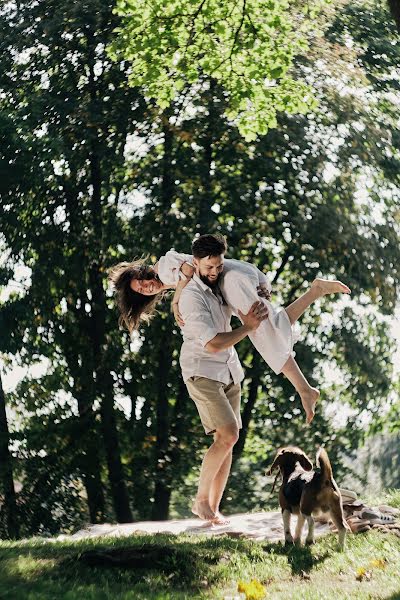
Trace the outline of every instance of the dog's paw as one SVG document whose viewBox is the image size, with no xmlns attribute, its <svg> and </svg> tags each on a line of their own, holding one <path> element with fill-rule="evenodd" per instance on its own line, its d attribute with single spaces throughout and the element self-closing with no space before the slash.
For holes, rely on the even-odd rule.
<svg viewBox="0 0 400 600">
<path fill-rule="evenodd" d="M 293 546 L 294 542 L 294 540 L 289 538 L 287 539 L 285 539 L 284 544 L 286 546 Z"/>
<path fill-rule="evenodd" d="M 305 544 L 306 542 L 307 547 L 308 546 L 315 544 L 315 539 L 313 538 L 308 539 L 307 537 Z"/>
<path fill-rule="evenodd" d="M 293 543 L 297 546 L 301 546 L 301 539 L 300 537 L 298 538 L 294 538 L 294 539 Z"/>
</svg>

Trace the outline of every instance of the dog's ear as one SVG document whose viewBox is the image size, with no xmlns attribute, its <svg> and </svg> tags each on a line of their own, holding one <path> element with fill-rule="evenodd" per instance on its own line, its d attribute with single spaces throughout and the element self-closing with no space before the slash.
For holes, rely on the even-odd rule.
<svg viewBox="0 0 400 600">
<path fill-rule="evenodd" d="M 311 471 L 313 469 L 313 465 L 312 463 L 307 456 L 303 453 L 301 453 L 298 459 L 300 464 L 303 468 L 303 469 L 307 471 Z"/>
<path fill-rule="evenodd" d="M 276 456 L 271 466 L 267 471 L 266 474 L 268 475 L 272 475 L 274 471 L 275 470 L 281 466 L 283 459 L 283 455 L 285 452 L 284 448 L 283 450 L 279 451 Z"/>
</svg>

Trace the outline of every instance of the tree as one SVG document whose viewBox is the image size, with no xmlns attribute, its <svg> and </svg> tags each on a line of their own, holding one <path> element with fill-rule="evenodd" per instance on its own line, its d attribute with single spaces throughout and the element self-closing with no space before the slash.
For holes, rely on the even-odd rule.
<svg viewBox="0 0 400 600">
<path fill-rule="evenodd" d="M 0 375 L 0 478 L 2 507 L 0 505 L 0 515 L 4 510 L 5 536 L 12 538 L 19 538 L 19 525 L 17 517 L 17 512 L 16 497 L 13 476 L 12 458 L 9 447 L 10 440 L 6 412 L 6 403 L 5 396 Z"/>
<path fill-rule="evenodd" d="M 388 0 L 387 3 L 388 5 L 394 20 L 397 26 L 398 31 L 400 32 L 400 4 L 398 0 Z"/>
<path fill-rule="evenodd" d="M 2 133 L 4 140 L 4 162 L 8 164 L 9 174 L 2 190 L 3 208 L 2 229 L 13 258 L 23 260 L 32 270 L 32 284 L 25 298 L 26 314 L 20 326 L 25 326 L 28 339 L 22 355 L 28 363 L 36 355 L 48 356 L 54 366 L 61 363 L 72 395 L 77 404 L 80 423 L 81 462 L 92 522 L 104 518 L 105 505 L 99 446 L 104 448 L 114 509 L 119 522 L 132 519 L 121 460 L 114 403 L 112 368 L 121 353 L 120 339 L 115 335 L 116 317 L 108 311 L 104 281 L 107 249 L 118 239 L 118 220 L 117 211 L 127 135 L 141 102 L 135 90 L 124 87 L 126 73 L 107 59 L 104 48 L 114 26 L 110 4 L 88 2 L 80 7 L 45 1 L 37 3 L 24 3 L 6 8 L 2 39 L 3 59 Z M 96 423 L 97 401 L 101 420 L 101 444 Z"/>
<path fill-rule="evenodd" d="M 295 57 L 307 51 L 307 34 L 314 29 L 314 19 L 321 5 L 320 1 L 307 2 L 284 0 L 245 0 L 241 2 L 209 0 L 180 1 L 160 0 L 156 2 L 118 0 L 115 11 L 121 18 L 121 24 L 116 30 L 117 36 L 111 46 L 111 55 L 116 60 L 127 60 L 130 65 L 129 79 L 132 85 L 143 87 L 147 96 L 154 98 L 161 108 L 165 108 L 182 93 L 187 83 L 197 89 L 205 83 L 211 85 L 215 82 L 224 90 L 226 117 L 235 121 L 242 134 L 248 141 L 276 126 L 277 113 L 283 111 L 290 113 L 305 112 L 313 105 L 311 89 L 305 82 L 294 78 L 291 68 Z"/>
</svg>

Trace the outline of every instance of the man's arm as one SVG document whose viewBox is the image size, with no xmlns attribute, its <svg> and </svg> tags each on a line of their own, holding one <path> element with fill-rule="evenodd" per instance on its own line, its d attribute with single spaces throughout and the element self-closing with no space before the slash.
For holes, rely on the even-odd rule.
<svg viewBox="0 0 400 600">
<path fill-rule="evenodd" d="M 193 339 L 197 339 L 206 350 L 211 353 L 220 351 L 235 345 L 259 325 L 268 315 L 268 308 L 261 302 L 255 302 L 246 316 L 240 312 L 240 317 L 243 322 L 243 325 L 231 332 L 218 332 L 215 327 L 212 318 L 208 305 L 200 295 L 192 292 L 190 294 L 183 292 L 180 299 L 179 307 L 184 323 L 182 330 L 185 336 Z"/>
<path fill-rule="evenodd" d="M 256 330 L 262 321 L 268 317 L 268 308 L 261 302 L 256 301 L 251 307 L 248 313 L 245 315 L 239 310 L 239 316 L 243 323 L 243 325 L 230 332 L 219 333 L 206 344 L 205 348 L 208 352 L 215 353 L 231 347 L 243 339 L 252 331 Z"/>
</svg>

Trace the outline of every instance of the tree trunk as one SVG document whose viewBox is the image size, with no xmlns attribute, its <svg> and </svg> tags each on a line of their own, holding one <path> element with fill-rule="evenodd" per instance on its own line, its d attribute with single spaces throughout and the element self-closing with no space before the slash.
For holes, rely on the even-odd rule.
<svg viewBox="0 0 400 600">
<path fill-rule="evenodd" d="M 173 154 L 174 134 L 169 122 L 170 111 L 165 111 L 162 120 L 162 128 L 164 140 L 163 146 L 162 171 L 162 178 L 160 194 L 160 206 L 161 214 L 164 226 L 160 232 L 158 252 L 160 256 L 170 249 L 171 247 L 175 222 L 171 223 L 170 210 L 174 199 L 175 183 L 175 167 L 173 163 Z"/>
<path fill-rule="evenodd" d="M 206 132 L 203 142 L 205 168 L 203 181 L 204 191 L 200 199 L 198 214 L 198 222 L 197 226 L 198 232 L 202 235 L 210 232 L 213 228 L 214 217 L 211 208 L 214 202 L 213 198 L 212 181 L 212 176 L 213 146 L 214 142 L 216 118 L 215 112 L 214 97 L 215 82 L 211 79 L 210 84 L 208 107 L 208 116 Z"/>
<path fill-rule="evenodd" d="M 171 492 L 170 479 L 170 470 L 172 465 L 167 459 L 169 440 L 169 402 L 167 382 L 171 363 L 171 348 L 168 342 L 169 337 L 168 332 L 164 329 L 160 341 L 159 349 L 158 372 L 158 389 L 156 413 L 156 435 L 155 460 L 155 481 L 154 502 L 152 512 L 152 516 L 153 520 L 167 520 L 169 512 L 169 504 Z"/>
<path fill-rule="evenodd" d="M 233 464 L 240 459 L 244 449 L 249 427 L 252 417 L 252 411 L 254 408 L 257 398 L 259 385 L 260 385 L 260 373 L 261 357 L 258 352 L 254 349 L 251 371 L 251 378 L 249 388 L 247 401 L 242 412 L 242 429 L 240 430 L 239 439 L 233 450 Z"/>
<path fill-rule="evenodd" d="M 109 478 L 114 509 L 116 516 L 118 522 L 124 523 L 133 521 L 133 516 L 130 508 L 128 492 L 125 481 L 125 477 L 121 461 L 120 450 L 114 405 L 113 382 L 111 374 L 107 371 L 99 382 L 99 383 L 104 386 L 101 407 L 101 417 L 103 437 L 105 447 Z"/>
<path fill-rule="evenodd" d="M 133 518 L 129 504 L 129 500 L 122 466 L 117 426 L 114 407 L 114 401 L 113 380 L 107 360 L 107 354 L 105 350 L 105 325 L 107 305 L 98 264 L 92 264 L 90 271 L 92 302 L 91 335 L 96 376 L 97 397 L 101 400 L 101 408 L 100 408 L 102 431 L 108 471 L 108 476 L 115 513 L 118 522 L 131 522 Z"/>
<path fill-rule="evenodd" d="M 239 439 L 233 449 L 232 468 L 241 457 L 245 446 L 245 444 L 252 416 L 252 411 L 254 408 L 257 398 L 259 385 L 260 385 L 260 367 L 262 360 L 258 352 L 254 349 L 251 371 L 251 378 L 249 388 L 247 401 L 242 412 L 242 428 L 239 434 Z M 223 495 L 221 502 L 221 509 L 224 507 L 226 498 L 229 494 L 229 478 L 228 483 Z"/>
<path fill-rule="evenodd" d="M 98 104 L 98 93 L 94 68 L 96 61 L 95 52 L 96 42 L 93 31 L 87 31 L 89 79 L 88 89 L 90 96 L 90 120 L 95 126 L 89 128 L 88 138 L 90 151 L 89 157 L 90 165 L 90 180 L 92 188 L 92 193 L 90 206 L 92 223 L 92 236 L 91 253 L 92 259 L 89 271 L 89 279 L 92 296 L 92 304 L 90 332 L 96 376 L 96 396 L 102 401 L 100 410 L 104 445 L 108 469 L 108 475 L 116 518 L 120 522 L 129 522 L 133 520 L 121 460 L 117 426 L 115 417 L 113 383 L 106 347 L 106 318 L 108 310 L 102 278 L 102 273 L 104 269 L 102 252 L 103 246 L 102 176 L 101 165 L 101 147 L 99 139 L 99 131 L 97 125 L 101 119 Z"/>
<path fill-rule="evenodd" d="M 169 390 L 167 383 L 172 361 L 172 354 L 168 324 L 162 325 L 162 332 L 159 342 L 158 365 L 157 375 L 158 379 L 158 388 L 156 412 L 156 443 L 154 455 L 155 473 L 154 501 L 152 509 L 152 520 L 164 520 L 168 519 L 171 490 L 171 477 L 170 470 L 172 466 L 166 459 L 169 442 Z M 162 178 L 160 194 L 161 208 L 165 223 L 168 223 L 168 216 L 173 199 L 174 193 L 173 138 L 173 133 L 168 120 L 169 113 L 165 112 L 163 119 L 164 149 L 162 164 Z M 164 227 L 160 238 L 159 249 L 161 255 L 170 248 L 172 227 Z"/>
<path fill-rule="evenodd" d="M 10 439 L 6 414 L 6 403 L 5 396 L 2 385 L 1 374 L 0 377 L 0 485 L 2 490 L 2 494 L 4 498 L 4 510 L 5 510 L 7 534 L 9 538 L 14 539 L 19 537 L 19 528 L 17 516 L 17 512 L 16 497 L 13 478 L 12 459 L 9 449 L 9 443 Z"/>
<path fill-rule="evenodd" d="M 103 486 L 101 479 L 101 459 L 98 451 L 99 437 L 96 430 L 95 415 L 93 411 L 94 390 L 93 369 L 89 367 L 82 352 L 77 355 L 75 348 L 65 347 L 64 351 L 67 361 L 69 371 L 73 379 L 73 394 L 78 403 L 79 423 L 79 438 L 80 454 L 79 461 L 87 496 L 89 515 L 91 523 L 103 522 L 105 515 L 105 502 Z M 74 339 L 74 332 L 71 331 L 69 335 L 65 335 L 66 339 Z M 83 359 L 81 367 L 79 358 Z M 72 306 L 71 310 L 76 311 Z M 84 368 L 86 372 L 82 372 Z"/>
<path fill-rule="evenodd" d="M 99 439 L 95 433 L 96 429 L 93 410 L 91 406 L 79 396 L 77 398 L 80 423 L 82 446 L 81 466 L 83 474 L 83 481 L 86 489 L 90 520 L 91 524 L 101 522 L 105 519 L 105 501 L 102 483 L 100 473 L 100 460 L 98 448 Z"/>
<path fill-rule="evenodd" d="M 156 481 L 155 491 L 154 496 L 154 501 L 152 515 L 152 520 L 159 521 L 168 520 L 169 516 L 169 507 L 171 495 L 171 487 L 165 485 L 160 477 Z"/>
<path fill-rule="evenodd" d="M 397 27 L 397 28 L 400 33 L 400 0 L 388 0 L 388 4 L 389 8 Z"/>
</svg>

